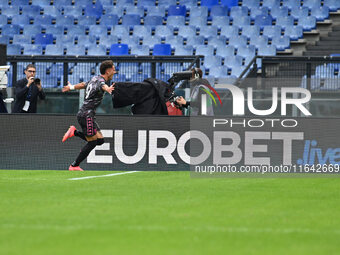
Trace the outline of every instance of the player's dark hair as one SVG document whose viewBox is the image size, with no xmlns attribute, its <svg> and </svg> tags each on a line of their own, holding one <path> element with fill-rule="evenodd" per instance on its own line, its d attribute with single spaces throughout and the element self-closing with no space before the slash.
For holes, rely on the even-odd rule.
<svg viewBox="0 0 340 255">
<path fill-rule="evenodd" d="M 113 61 L 111 60 L 106 60 L 102 62 L 100 66 L 100 72 L 102 75 L 105 74 L 106 70 L 113 67 Z"/>
<path fill-rule="evenodd" d="M 31 64 L 29 64 L 27 65 L 25 70 L 27 71 L 29 68 L 33 68 L 36 69 L 35 65 Z"/>
</svg>

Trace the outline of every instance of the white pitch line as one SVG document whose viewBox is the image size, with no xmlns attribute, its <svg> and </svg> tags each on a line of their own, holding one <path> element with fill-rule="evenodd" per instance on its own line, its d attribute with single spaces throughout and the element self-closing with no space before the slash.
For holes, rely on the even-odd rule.
<svg viewBox="0 0 340 255">
<path fill-rule="evenodd" d="M 123 172 L 110 174 L 104 175 L 94 176 L 90 176 L 75 178 L 71 178 L 67 180 L 75 180 L 90 179 L 95 178 L 106 177 L 120 175 L 129 174 L 134 173 L 139 171 L 129 171 L 127 172 Z"/>
</svg>

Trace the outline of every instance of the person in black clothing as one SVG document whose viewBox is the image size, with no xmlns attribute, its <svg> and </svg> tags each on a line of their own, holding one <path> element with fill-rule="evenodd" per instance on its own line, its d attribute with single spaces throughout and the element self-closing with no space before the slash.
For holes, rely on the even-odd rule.
<svg viewBox="0 0 340 255">
<path fill-rule="evenodd" d="M 37 103 L 38 97 L 44 101 L 45 97 L 46 97 L 41 84 L 40 79 L 35 79 L 36 69 L 33 64 L 29 64 L 25 69 L 25 73 L 26 77 L 16 82 L 15 87 L 16 95 L 16 99 L 13 110 L 13 113 L 37 113 Z"/>
<path fill-rule="evenodd" d="M 65 134 L 62 140 L 64 142 L 71 137 L 76 136 L 88 142 L 81 150 L 77 158 L 69 167 L 69 171 L 84 171 L 79 166 L 80 164 L 97 145 L 101 145 L 105 142 L 99 126 L 95 120 L 96 109 L 101 103 L 105 92 L 112 94 L 115 83 L 110 86 L 107 85 L 115 73 L 115 67 L 110 59 L 101 63 L 100 70 L 101 75 L 95 76 L 88 82 L 84 82 L 74 85 L 69 84 L 61 90 L 65 92 L 76 89 L 86 89 L 84 102 L 77 114 L 77 119 L 82 129 L 82 132 L 77 130 L 75 126 L 71 126 Z"/>
<path fill-rule="evenodd" d="M 0 113 L 7 113 L 7 110 L 5 104 L 3 100 L 3 96 L 1 90 L 0 92 Z"/>
</svg>

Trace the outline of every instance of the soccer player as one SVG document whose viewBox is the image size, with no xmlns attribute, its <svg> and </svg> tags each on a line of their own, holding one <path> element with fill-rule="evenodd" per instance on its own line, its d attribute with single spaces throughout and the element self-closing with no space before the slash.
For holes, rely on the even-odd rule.
<svg viewBox="0 0 340 255">
<path fill-rule="evenodd" d="M 88 82 L 84 82 L 74 85 L 69 84 L 61 90 L 65 92 L 76 89 L 86 89 L 84 102 L 77 114 L 77 119 L 82 129 L 82 132 L 76 129 L 75 126 L 71 126 L 65 134 L 62 140 L 63 143 L 69 138 L 76 136 L 88 142 L 81 150 L 77 158 L 69 167 L 69 171 L 83 171 L 79 165 L 97 145 L 101 145 L 105 142 L 99 126 L 95 120 L 95 111 L 102 101 L 105 92 L 109 93 L 111 94 L 114 89 L 114 82 L 110 87 L 106 84 L 110 81 L 115 73 L 116 73 L 114 63 L 110 60 L 106 60 L 101 63 L 100 70 L 101 75 L 95 76 Z"/>
</svg>

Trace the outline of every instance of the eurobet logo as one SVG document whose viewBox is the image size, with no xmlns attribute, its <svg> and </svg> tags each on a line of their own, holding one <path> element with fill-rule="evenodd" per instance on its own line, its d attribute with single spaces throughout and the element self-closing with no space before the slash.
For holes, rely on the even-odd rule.
<svg viewBox="0 0 340 255">
<path fill-rule="evenodd" d="M 222 101 L 219 95 L 215 89 L 210 85 L 200 85 L 199 88 L 201 91 L 206 92 L 201 94 L 201 114 L 203 115 L 207 115 L 207 107 L 211 105 L 212 104 L 208 103 L 207 96 L 208 94 L 213 102 L 214 102 L 215 106 L 217 106 L 217 102 L 216 102 L 215 98 L 211 92 L 213 92 L 216 96 L 218 99 L 221 106 L 223 105 Z"/>
<path fill-rule="evenodd" d="M 311 95 L 310 91 L 304 88 L 298 87 L 280 87 L 281 103 L 281 115 L 286 116 L 286 111 L 287 105 L 295 105 L 304 115 L 309 116 L 313 115 L 306 108 L 303 104 L 307 103 L 311 100 Z M 245 115 L 245 97 L 243 92 L 240 88 L 230 84 L 220 84 L 217 86 L 221 89 L 228 89 L 231 93 L 233 101 L 233 115 Z M 277 108 L 279 99 L 279 92 L 278 88 L 274 87 L 272 89 L 272 105 L 270 109 L 265 110 L 261 110 L 255 109 L 253 102 L 253 90 L 250 86 L 247 89 L 247 104 L 249 111 L 255 115 L 262 116 L 273 114 Z M 201 88 L 206 94 L 201 94 L 201 111 L 202 115 L 207 115 L 207 94 L 212 98 L 216 106 L 216 101 L 209 90 Z M 218 94 L 215 89 L 210 86 L 200 85 L 200 87 L 207 87 L 215 93 L 219 100 L 221 105 L 223 104 Z M 296 98 L 287 98 L 287 94 L 296 95 Z"/>
</svg>

